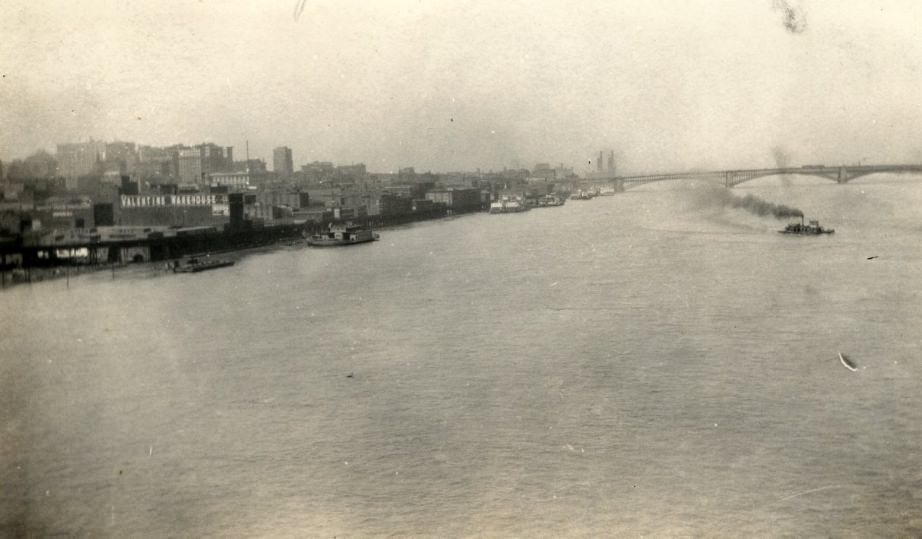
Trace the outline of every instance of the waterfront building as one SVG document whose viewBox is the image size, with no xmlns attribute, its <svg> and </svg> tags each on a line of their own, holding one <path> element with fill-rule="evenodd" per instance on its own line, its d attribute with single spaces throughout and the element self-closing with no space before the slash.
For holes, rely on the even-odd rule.
<svg viewBox="0 0 922 539">
<path fill-rule="evenodd" d="M 85 196 L 52 196 L 35 203 L 33 207 L 28 213 L 28 217 L 32 222 L 32 229 L 55 229 L 88 228 L 93 227 L 93 211 L 91 199 Z"/>
<path fill-rule="evenodd" d="M 434 201 L 427 199 L 413 199 L 412 202 L 412 212 L 426 212 L 431 211 L 435 209 L 435 205 Z"/>
<path fill-rule="evenodd" d="M 482 208 L 482 199 L 480 189 L 461 189 L 449 188 L 441 190 L 433 190 L 426 193 L 426 199 L 445 205 L 452 211 L 474 211 Z"/>
<path fill-rule="evenodd" d="M 379 213 L 386 216 L 393 215 L 402 215 L 411 213 L 413 210 L 413 201 L 408 192 L 406 196 L 396 194 L 384 193 L 379 197 Z"/>
<path fill-rule="evenodd" d="M 118 197 L 118 204 L 115 210 L 116 224 L 135 226 L 201 226 L 221 224 L 227 221 L 226 212 L 226 199 L 220 195 L 196 193 L 192 194 L 179 193 L 177 194 L 149 194 L 131 195 L 123 194 Z"/>
<path fill-rule="evenodd" d="M 278 147 L 273 150 L 273 169 L 276 174 L 282 177 L 286 177 L 291 176 L 294 170 L 293 167 L 293 162 L 292 151 L 289 147 L 281 146 L 283 147 Z"/>
</svg>

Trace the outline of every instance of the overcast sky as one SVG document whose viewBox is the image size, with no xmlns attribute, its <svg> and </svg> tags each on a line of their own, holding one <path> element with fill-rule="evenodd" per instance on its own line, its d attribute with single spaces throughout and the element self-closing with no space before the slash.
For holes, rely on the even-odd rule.
<svg viewBox="0 0 922 539">
<path fill-rule="evenodd" d="M 793 164 L 922 161 L 922 3 L 916 1 L 708 0 L 640 1 L 380 1 L 306 0 L 299 0 L 233 1 L 193 0 L 52 2 L 41 0 L 3 0 L 0 8 L 0 158 L 5 160 L 68 141 L 119 139 L 155 145 L 209 141 L 234 147 L 239 160 L 249 139 L 250 155 L 270 161 L 273 146 L 291 146 L 296 166 L 314 160 L 366 163 L 373 172 L 408 166 L 435 171 L 487 169 L 562 162 L 583 172 L 599 150 L 615 149 L 621 172 L 774 165 L 773 148 L 782 148 Z"/>
</svg>

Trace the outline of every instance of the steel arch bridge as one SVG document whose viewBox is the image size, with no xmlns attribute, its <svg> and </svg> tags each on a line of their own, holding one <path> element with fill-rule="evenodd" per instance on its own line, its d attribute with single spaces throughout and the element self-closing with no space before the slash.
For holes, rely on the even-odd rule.
<svg viewBox="0 0 922 539">
<path fill-rule="evenodd" d="M 842 184 L 861 177 L 877 173 L 922 173 L 922 165 L 864 165 L 829 167 L 817 165 L 794 168 L 747 169 L 734 170 L 686 172 L 615 177 L 608 180 L 618 183 L 625 189 L 654 182 L 680 180 L 697 180 L 708 181 L 721 184 L 729 188 L 753 180 L 764 177 L 780 175 L 804 175 L 820 177 Z"/>
</svg>

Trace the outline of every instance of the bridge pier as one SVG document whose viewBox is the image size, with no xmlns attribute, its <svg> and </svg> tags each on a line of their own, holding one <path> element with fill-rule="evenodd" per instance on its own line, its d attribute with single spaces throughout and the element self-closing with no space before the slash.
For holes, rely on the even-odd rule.
<svg viewBox="0 0 922 539">
<path fill-rule="evenodd" d="M 848 177 L 848 172 L 845 166 L 839 166 L 838 172 L 836 180 L 838 184 L 843 184 L 847 182 L 849 178 Z"/>
</svg>

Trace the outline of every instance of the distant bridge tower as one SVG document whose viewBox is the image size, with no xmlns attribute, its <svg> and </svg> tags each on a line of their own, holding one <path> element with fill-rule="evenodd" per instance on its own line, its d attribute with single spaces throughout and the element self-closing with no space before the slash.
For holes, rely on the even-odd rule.
<svg viewBox="0 0 922 539">
<path fill-rule="evenodd" d="M 604 172 L 603 171 L 603 152 L 600 151 L 599 154 L 597 162 L 597 171 L 600 173 Z"/>
<path fill-rule="evenodd" d="M 614 176 L 615 172 L 614 151 L 610 151 L 608 158 L 607 169 L 609 175 Z"/>
</svg>

